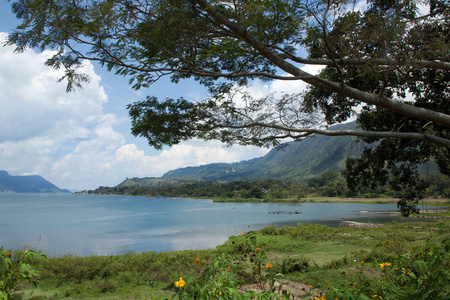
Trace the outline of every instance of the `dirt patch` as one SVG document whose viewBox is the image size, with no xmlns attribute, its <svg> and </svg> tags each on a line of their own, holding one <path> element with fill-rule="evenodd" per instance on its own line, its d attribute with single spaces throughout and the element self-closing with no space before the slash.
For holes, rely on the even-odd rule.
<svg viewBox="0 0 450 300">
<path fill-rule="evenodd" d="M 276 282 L 275 285 L 278 288 L 282 284 L 282 289 L 287 291 L 296 299 L 304 299 L 309 300 L 314 299 L 314 296 L 319 297 L 319 290 L 311 288 L 307 285 L 303 283 L 300 283 L 288 280 L 281 280 L 280 282 Z M 244 286 L 240 288 L 241 292 L 253 291 L 257 292 L 261 292 L 261 289 L 257 284 L 250 285 Z M 270 290 L 270 286 L 266 283 L 265 290 Z M 310 294 L 311 296 L 305 298 L 301 298 L 306 295 Z M 283 292 L 279 291 L 278 293 L 280 294 Z"/>
<path fill-rule="evenodd" d="M 351 221 L 344 221 L 340 223 L 340 227 L 344 227 L 359 228 L 377 228 L 382 227 L 385 225 L 377 224 L 367 223 L 363 223 Z"/>
</svg>

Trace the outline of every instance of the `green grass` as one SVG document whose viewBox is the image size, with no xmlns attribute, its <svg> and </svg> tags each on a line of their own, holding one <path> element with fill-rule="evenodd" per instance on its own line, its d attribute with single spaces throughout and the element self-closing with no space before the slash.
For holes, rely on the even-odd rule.
<svg viewBox="0 0 450 300">
<path fill-rule="evenodd" d="M 450 236 L 450 220 L 445 220 L 437 222 L 425 222 L 394 224 L 385 227 L 373 229 L 347 228 L 331 228 L 321 225 L 301 225 L 294 227 L 277 228 L 270 226 L 254 233 L 258 246 L 266 252 L 268 261 L 274 264 L 274 271 L 284 273 L 286 279 L 310 284 L 316 287 L 325 288 L 329 282 L 339 279 L 345 274 L 353 274 L 361 268 L 361 261 L 364 261 L 369 273 L 376 268 L 377 263 L 391 260 L 400 253 L 422 249 L 430 239 L 440 241 Z M 194 258 L 206 259 L 205 264 L 211 264 L 223 253 L 238 255 L 235 251 L 247 239 L 246 235 L 230 237 L 228 241 L 214 249 L 182 251 L 159 253 L 149 252 L 137 254 L 129 253 L 123 255 L 105 256 L 77 257 L 69 255 L 51 258 L 43 264 L 39 288 L 22 285 L 16 294 L 16 299 L 159 299 L 165 296 L 170 298 L 174 293 L 173 282 L 180 277 L 191 278 L 199 276 L 202 271 L 201 264 L 193 264 Z"/>
<path fill-rule="evenodd" d="M 445 211 L 437 213 L 423 213 L 415 214 L 412 216 L 429 217 L 431 218 L 436 217 L 443 217 L 450 218 L 450 210 L 445 210 Z"/>
</svg>

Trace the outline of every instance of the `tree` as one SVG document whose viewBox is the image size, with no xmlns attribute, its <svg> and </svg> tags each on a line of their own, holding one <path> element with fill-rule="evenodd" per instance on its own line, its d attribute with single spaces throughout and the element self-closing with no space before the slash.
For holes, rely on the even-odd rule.
<svg viewBox="0 0 450 300">
<path fill-rule="evenodd" d="M 345 174 L 350 188 L 355 189 L 362 185 L 376 185 L 388 182 L 401 198 L 400 207 L 406 215 L 412 210 L 424 186 L 417 174 L 416 164 L 434 159 L 443 174 L 450 175 L 449 159 L 450 139 L 449 75 L 450 67 L 449 34 L 450 6 L 447 0 L 416 1 L 410 0 L 369 0 L 366 9 L 357 9 L 359 1 L 283 0 L 100 0 L 96 1 L 68 0 L 23 0 L 12 3 L 13 10 L 22 23 L 9 37 L 8 44 L 17 46 L 16 51 L 21 52 L 27 47 L 50 48 L 58 50 L 46 63 L 55 68 L 65 68 L 69 91 L 82 85 L 88 78 L 76 70 L 84 60 L 96 61 L 118 75 L 127 76 L 135 89 L 148 86 L 163 76 L 170 76 L 174 83 L 190 77 L 209 88 L 212 97 L 196 103 L 181 99 L 159 100 L 152 96 L 128 106 L 134 135 L 145 137 L 151 146 L 159 148 L 193 138 L 216 139 L 228 144 L 268 146 L 278 145 L 286 138 L 297 140 L 312 134 L 339 135 L 353 135 L 375 144 L 358 159 L 349 161 Z M 309 85 L 309 89 L 293 94 L 272 94 L 262 99 L 255 99 L 242 88 L 255 80 L 301 80 Z M 359 130 L 332 131 L 325 129 L 328 125 L 347 121 L 356 114 Z M 320 75 L 310 74 L 301 69 L 305 65 L 323 65 Z M 302 57 L 303 50 L 309 54 Z"/>
<path fill-rule="evenodd" d="M 323 173 L 320 176 L 312 178 L 308 181 L 308 186 L 314 188 L 318 188 L 323 187 L 328 184 L 337 181 L 339 178 L 339 174 L 334 172 L 328 171 Z"/>
</svg>

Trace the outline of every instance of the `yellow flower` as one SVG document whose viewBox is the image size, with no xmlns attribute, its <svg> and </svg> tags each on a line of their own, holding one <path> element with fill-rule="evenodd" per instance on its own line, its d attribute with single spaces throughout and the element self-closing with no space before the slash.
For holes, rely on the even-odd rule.
<svg viewBox="0 0 450 300">
<path fill-rule="evenodd" d="M 198 257 L 194 259 L 193 263 L 196 264 L 200 261 L 200 258 Z"/>
<path fill-rule="evenodd" d="M 260 251 L 260 248 L 258 247 L 257 246 L 256 251 Z"/>
<path fill-rule="evenodd" d="M 177 288 L 181 288 L 185 286 L 186 282 L 180 277 L 180 279 L 174 283 Z"/>
<path fill-rule="evenodd" d="M 316 297 L 313 299 L 317 300 L 326 300 L 326 298 L 322 296 L 322 297 L 317 298 L 319 297 Z"/>
<path fill-rule="evenodd" d="M 229 270 L 231 269 L 229 265 L 226 270 L 227 271 L 231 271 Z"/>
<path fill-rule="evenodd" d="M 269 269 L 272 268 L 272 264 L 267 264 L 266 267 L 267 268 Z"/>
<path fill-rule="evenodd" d="M 202 262 L 203 265 L 206 261 L 206 259 L 202 259 L 201 263 Z"/>
<path fill-rule="evenodd" d="M 355 283 L 354 286 L 357 287 L 360 285 L 357 283 Z"/>
<path fill-rule="evenodd" d="M 309 285 L 308 288 L 311 289 L 312 287 L 313 286 Z"/>
<path fill-rule="evenodd" d="M 381 269 L 382 269 L 384 268 L 382 267 L 391 266 L 391 263 L 381 263 L 383 264 L 379 264 Z"/>
</svg>

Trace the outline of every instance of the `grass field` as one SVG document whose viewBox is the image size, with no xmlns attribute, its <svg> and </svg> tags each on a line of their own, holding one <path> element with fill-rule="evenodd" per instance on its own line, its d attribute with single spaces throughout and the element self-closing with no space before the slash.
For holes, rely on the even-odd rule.
<svg viewBox="0 0 450 300">
<path fill-rule="evenodd" d="M 251 232 L 243 235 L 230 237 L 228 241 L 214 249 L 204 250 L 193 250 L 159 253 L 149 252 L 107 256 L 77 257 L 69 255 L 47 259 L 40 269 L 40 284 L 37 289 L 26 284 L 20 284 L 12 299 L 160 299 L 174 296 L 177 289 L 173 284 L 181 277 L 186 280 L 186 289 L 195 282 L 201 282 L 205 285 L 211 283 L 200 280 L 207 270 L 224 260 L 236 267 L 236 273 L 243 274 L 251 269 L 252 264 L 248 259 L 251 253 L 244 249 L 251 238 L 254 256 L 264 252 L 264 261 L 271 264 L 269 269 L 262 268 L 265 276 L 272 274 L 283 274 L 283 280 L 290 283 L 296 299 L 300 299 L 302 294 L 308 297 L 315 295 L 320 296 L 334 285 L 338 287 L 350 284 L 354 290 L 353 282 L 361 281 L 361 275 L 378 278 L 383 275 L 379 267 L 379 263 L 392 262 L 401 255 L 422 253 L 430 243 L 439 243 L 450 237 L 450 221 L 446 219 L 430 219 L 425 222 L 392 224 L 379 228 L 368 229 L 358 228 L 331 228 L 321 225 L 299 225 L 295 227 L 276 228 L 272 226 L 267 227 L 258 232 Z M 238 285 L 252 285 L 252 276 L 240 276 Z M 442 268 L 448 266 L 448 257 Z"/>
</svg>

